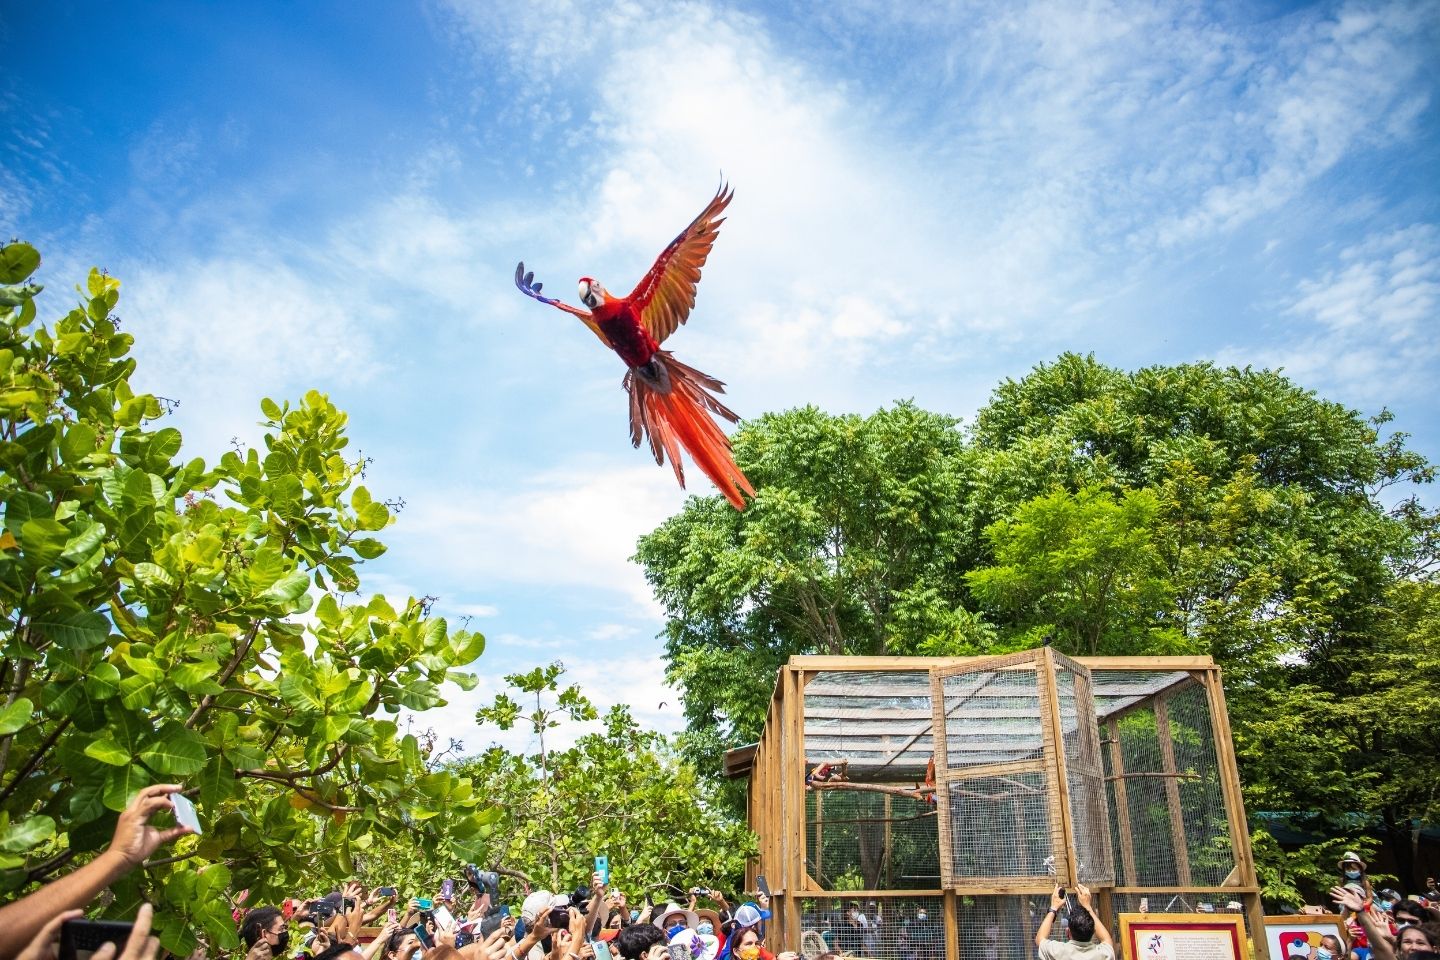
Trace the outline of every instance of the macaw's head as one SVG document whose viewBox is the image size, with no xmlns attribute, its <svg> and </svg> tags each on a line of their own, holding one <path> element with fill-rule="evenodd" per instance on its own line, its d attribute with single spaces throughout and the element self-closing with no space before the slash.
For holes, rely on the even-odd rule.
<svg viewBox="0 0 1440 960">
<path fill-rule="evenodd" d="M 599 281 L 588 277 L 582 277 L 579 281 L 579 295 L 582 302 L 592 309 L 598 308 L 609 296 Z"/>
</svg>

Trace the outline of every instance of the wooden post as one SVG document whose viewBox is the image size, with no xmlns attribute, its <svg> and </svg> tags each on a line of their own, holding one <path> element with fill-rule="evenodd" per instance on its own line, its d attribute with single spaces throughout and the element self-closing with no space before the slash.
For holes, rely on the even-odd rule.
<svg viewBox="0 0 1440 960">
<path fill-rule="evenodd" d="M 1221 674 L 1218 668 L 1206 672 L 1205 684 L 1222 790 L 1240 884 L 1253 889 L 1258 885 L 1237 766 Z M 1264 916 L 1260 896 L 1257 892 L 1241 895 L 1250 927 L 1256 960 L 1270 960 L 1268 943 L 1264 933 Z"/>
<path fill-rule="evenodd" d="M 1121 746 L 1118 721 L 1111 717 L 1107 722 L 1108 745 L 1111 761 L 1112 774 L 1117 778 L 1113 782 L 1117 820 L 1117 826 L 1124 877 L 1120 885 L 1140 883 L 1135 863 L 1133 836 L 1130 820 L 1123 754 Z"/>
<path fill-rule="evenodd" d="M 1192 882 L 1188 853 L 1188 843 L 1184 825 L 1177 778 L 1173 776 L 1177 771 L 1165 697 L 1157 697 L 1153 704 L 1157 735 L 1163 770 L 1168 775 L 1164 780 L 1166 798 L 1172 833 L 1172 840 L 1177 868 L 1177 881 L 1179 886 L 1189 886 Z"/>
<path fill-rule="evenodd" d="M 947 716 L 943 678 L 932 670 L 930 678 L 932 702 L 932 755 L 936 771 L 936 783 L 937 837 L 942 887 L 949 890 L 955 885 L 954 848 L 952 836 L 952 812 L 950 803 L 948 749 L 946 738 Z"/>
<path fill-rule="evenodd" d="M 1069 789 L 1054 654 L 1050 647 L 1044 647 L 1041 657 L 1036 663 L 1042 726 L 1046 731 L 1045 756 L 1051 788 L 1049 793 L 1052 839 L 1060 840 L 1053 851 L 1057 883 L 1072 889 L 1078 881 L 1075 870 L 1076 856 L 1070 819 Z"/>
<path fill-rule="evenodd" d="M 961 960 L 962 952 L 960 941 L 958 919 L 958 897 L 954 888 L 947 888 L 944 892 L 943 908 L 944 914 L 945 953 L 947 960 Z"/>
</svg>

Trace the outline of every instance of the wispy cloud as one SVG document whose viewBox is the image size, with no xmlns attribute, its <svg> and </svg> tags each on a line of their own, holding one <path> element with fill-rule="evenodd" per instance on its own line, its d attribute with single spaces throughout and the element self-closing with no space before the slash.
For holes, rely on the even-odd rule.
<svg viewBox="0 0 1440 960">
<path fill-rule="evenodd" d="M 1289 321 L 1278 326 L 1279 344 L 1232 346 L 1220 356 L 1223 362 L 1283 366 L 1288 374 L 1306 385 L 1342 394 L 1352 404 L 1381 405 L 1401 393 L 1429 390 L 1440 349 L 1434 337 L 1436 317 L 1440 315 L 1440 231 L 1434 224 L 1415 224 L 1405 228 L 1373 235 L 1340 251 L 1331 264 L 1313 276 L 1300 281 L 1282 312 Z"/>
</svg>

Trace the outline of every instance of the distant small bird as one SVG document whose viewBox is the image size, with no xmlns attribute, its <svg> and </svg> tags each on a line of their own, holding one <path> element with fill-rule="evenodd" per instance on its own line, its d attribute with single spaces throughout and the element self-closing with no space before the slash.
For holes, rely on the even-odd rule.
<svg viewBox="0 0 1440 960">
<path fill-rule="evenodd" d="M 621 384 L 629 394 L 630 436 L 635 447 L 646 437 L 657 464 L 663 464 L 667 455 L 682 489 L 685 484 L 679 452 L 682 447 L 738 511 L 746 507 L 742 492 L 754 497 L 754 489 L 734 461 L 729 441 L 710 414 L 721 416 L 734 424 L 739 417 L 714 397 L 724 392 L 723 383 L 675 359 L 659 345 L 685 321 L 694 305 L 701 273 L 733 193 L 723 183 L 706 208 L 668 245 L 631 293 L 623 298 L 614 298 L 595 278 L 581 277 L 578 293 L 588 312 L 540 294 L 542 287 L 520 261 L 514 281 L 522 293 L 578 317 L 608 347 L 616 352 L 629 368 Z"/>
</svg>

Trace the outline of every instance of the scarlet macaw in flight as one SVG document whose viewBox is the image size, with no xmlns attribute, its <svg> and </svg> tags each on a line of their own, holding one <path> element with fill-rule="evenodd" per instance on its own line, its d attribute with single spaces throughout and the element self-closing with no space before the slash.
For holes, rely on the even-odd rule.
<svg viewBox="0 0 1440 960">
<path fill-rule="evenodd" d="M 578 294 L 588 311 L 545 296 L 522 261 L 516 266 L 515 283 L 522 293 L 578 317 L 608 347 L 616 352 L 629 368 L 621 384 L 628 393 L 631 442 L 637 448 L 645 436 L 658 465 L 668 456 L 682 489 L 685 482 L 679 452 L 682 447 L 738 511 L 746 506 L 740 491 L 755 496 L 753 488 L 733 460 L 729 440 L 709 414 L 718 414 L 734 424 L 739 418 L 713 395 L 724 392 L 723 383 L 675 359 L 659 345 L 685 321 L 695 303 L 698 281 L 733 193 L 723 184 L 705 209 L 669 244 L 627 298 L 615 298 L 595 278 L 581 277 Z"/>
</svg>

